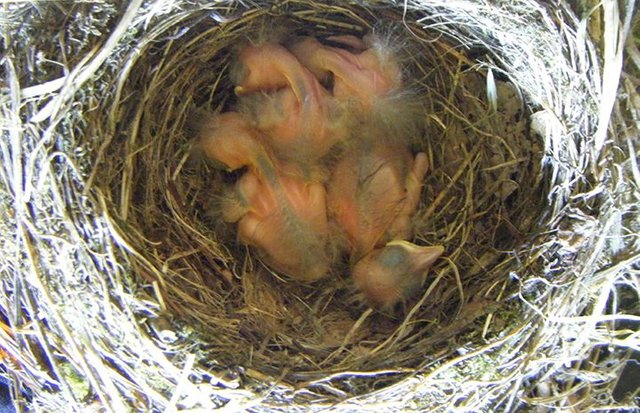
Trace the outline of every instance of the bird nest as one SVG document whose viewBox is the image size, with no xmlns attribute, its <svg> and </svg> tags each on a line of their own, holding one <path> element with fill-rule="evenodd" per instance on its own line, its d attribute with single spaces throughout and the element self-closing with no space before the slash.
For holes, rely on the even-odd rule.
<svg viewBox="0 0 640 413">
<path fill-rule="evenodd" d="M 631 406 L 633 395 L 615 384 L 632 351 L 640 348 L 637 325 L 640 175 L 637 163 L 639 57 L 631 28 L 633 1 L 619 10 L 614 1 L 573 9 L 562 1 L 551 4 L 531 0 L 478 2 L 318 2 L 302 0 L 272 2 L 131 1 L 125 6 L 107 3 L 19 2 L 3 6 L 2 153 L 0 267 L 2 272 L 0 342 L 4 367 L 17 407 L 42 411 L 98 410 L 199 411 L 223 408 L 232 411 L 358 411 L 365 407 L 394 411 L 511 411 L 529 408 L 586 410 Z M 236 241 L 235 227 L 223 223 L 215 209 L 215 197 L 230 178 L 194 155 L 193 113 L 225 111 L 236 102 L 229 73 L 236 47 L 278 23 L 297 36 L 362 35 L 387 24 L 397 36 L 389 40 L 401 54 L 413 91 L 425 109 L 419 147 L 431 162 L 414 222 L 417 245 L 445 245 L 445 254 L 432 268 L 420 293 L 391 312 L 377 311 L 358 298 L 347 272 L 336 269 L 331 277 L 308 286 L 269 270 L 252 251 Z"/>
</svg>

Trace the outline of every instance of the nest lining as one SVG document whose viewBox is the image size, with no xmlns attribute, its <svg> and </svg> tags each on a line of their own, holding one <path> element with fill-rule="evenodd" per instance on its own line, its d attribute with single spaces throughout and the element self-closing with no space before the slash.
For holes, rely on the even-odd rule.
<svg viewBox="0 0 640 413">
<path fill-rule="evenodd" d="M 2 343 L 17 367 L 10 371 L 35 390 L 34 403 L 50 408 L 99 399 L 118 412 L 119 406 L 237 406 L 319 408 L 340 400 L 345 411 L 357 403 L 388 401 L 390 407 L 428 408 L 500 406 L 545 403 L 563 393 L 588 407 L 609 394 L 611 377 L 592 378 L 596 370 L 580 363 L 588 359 L 601 368 L 604 323 L 594 318 L 590 335 L 584 335 L 581 314 L 618 313 L 607 304 L 616 284 L 628 284 L 633 297 L 629 258 L 595 272 L 617 250 L 634 251 L 632 207 L 624 202 L 636 192 L 622 189 L 637 166 L 623 157 L 625 147 L 597 148 L 592 138 L 601 106 L 596 92 L 600 75 L 593 47 L 567 26 L 554 24 L 556 18 L 578 25 L 569 8 L 547 9 L 536 3 L 429 5 L 414 3 L 408 13 L 390 6 L 338 6 L 294 1 L 247 11 L 230 6 L 210 5 L 172 10 L 170 5 L 131 3 L 126 11 L 94 5 L 75 9 L 92 30 L 59 21 L 67 35 L 39 44 L 33 62 L 14 53 L 4 60 L 9 81 L 2 107 L 9 125 L 3 155 L 26 168 L 25 185 L 19 185 L 14 171 L 5 168 L 3 198 L 9 212 L 2 247 L 6 276 L 2 308 L 9 327 Z M 192 159 L 189 117 L 194 108 L 223 109 L 233 101 L 227 69 L 234 46 L 276 16 L 300 31 L 317 35 L 366 32 L 378 18 L 404 21 L 411 32 L 403 45 L 415 59 L 407 63 L 426 106 L 423 146 L 432 163 L 416 222 L 417 243 L 447 245 L 447 259 L 441 261 L 427 281 L 424 294 L 393 318 L 372 312 L 355 300 L 344 273 L 311 288 L 278 279 L 233 241 L 233 230 L 221 225 L 206 205 L 225 178 Z M 65 47 L 71 48 L 64 66 L 79 69 L 63 75 L 85 81 L 25 90 L 23 84 L 38 85 L 62 75 L 52 62 Z M 14 17 L 24 13 L 29 30 L 45 31 L 41 15 L 61 17 L 54 9 L 24 6 L 13 9 Z M 487 68 L 499 79 L 497 102 L 485 99 Z M 103 12 L 118 23 L 105 43 Z M 610 241 L 597 233 L 615 234 L 617 221 L 630 232 Z M 36 43 L 34 33 L 18 31 L 15 43 Z M 612 344 L 633 349 L 633 336 L 623 335 Z M 25 322 L 33 323 L 33 333 L 23 334 Z M 597 160 L 620 167 L 606 171 Z M 609 215 L 610 205 L 617 205 L 619 217 Z M 593 384 L 589 393 L 581 389 L 584 382 Z M 100 43 L 105 54 L 89 46 Z M 570 360 L 568 370 L 557 360 Z M 30 138 L 16 144 L 21 133 Z"/>
<path fill-rule="evenodd" d="M 143 232 L 164 240 L 156 246 L 149 244 L 144 248 L 158 249 L 158 256 L 169 257 L 183 254 L 185 245 L 194 245 L 191 253 L 166 268 L 173 276 L 166 279 L 170 305 L 185 306 L 174 302 L 173 296 L 190 294 L 189 308 L 177 308 L 203 324 L 194 329 L 204 333 L 203 341 L 210 343 L 223 337 L 217 348 L 227 347 L 231 358 L 227 361 L 247 365 L 247 354 L 236 354 L 235 346 L 254 349 L 251 359 L 254 367 L 274 373 L 285 368 L 298 370 L 297 377 L 311 378 L 299 372 L 327 366 L 329 370 L 362 367 L 362 359 L 340 364 L 342 358 L 354 358 L 355 352 L 368 353 L 367 348 L 344 350 L 363 340 L 388 344 L 377 351 L 388 350 L 370 361 L 372 369 L 398 365 L 395 358 L 401 354 L 387 336 L 395 330 L 392 319 L 386 329 L 376 333 L 370 329 L 381 321 L 352 299 L 353 292 L 344 273 L 312 287 L 299 285 L 271 274 L 234 240 L 234 230 L 214 214 L 208 217 L 207 205 L 215 201 L 216 188 L 221 188 L 225 177 L 201 165 L 189 165 L 188 127 L 186 137 L 178 136 L 178 146 L 158 145 L 140 154 L 141 164 L 135 173 L 143 182 L 129 184 L 143 193 L 132 195 L 130 222 L 136 222 Z M 540 214 L 526 210 L 526 205 L 541 205 L 538 201 L 513 200 L 515 208 L 506 207 L 504 200 L 514 193 L 519 181 L 532 187 L 536 169 L 521 166 L 536 163 L 529 148 L 530 140 L 524 138 L 525 126 L 521 111 L 491 116 L 481 98 L 467 104 L 462 94 L 477 96 L 484 90 L 484 83 L 473 74 L 446 72 L 443 68 L 457 66 L 442 56 L 434 67 L 420 67 L 413 70 L 427 74 L 417 84 L 429 85 L 426 106 L 432 107 L 422 148 L 432 160 L 432 172 L 425 184 L 425 204 L 416 218 L 420 241 L 433 244 L 438 238 L 460 245 L 450 259 L 447 272 L 439 275 L 446 283 L 435 282 L 430 296 L 423 297 L 431 302 L 416 319 L 427 318 L 432 326 L 440 325 L 444 314 L 461 306 L 459 297 L 464 296 L 463 285 L 476 278 L 483 268 L 474 261 L 485 254 L 485 267 L 500 259 L 502 251 L 484 251 L 482 245 L 496 245 L 496 240 L 484 241 L 491 237 L 504 239 L 508 230 L 519 231 L 507 222 L 506 209 L 534 218 Z M 149 102 L 142 115 L 149 128 L 157 125 L 157 131 L 142 132 L 147 136 L 173 136 L 163 125 L 186 124 L 190 110 L 175 109 L 182 103 L 175 91 L 184 90 L 186 99 L 193 99 L 191 105 L 225 109 L 228 101 L 234 101 L 225 69 L 229 62 L 229 48 L 216 49 L 219 37 L 234 45 L 245 41 L 246 33 L 258 33 L 272 16 L 253 16 L 237 26 L 238 33 L 212 32 L 210 38 L 200 37 L 191 48 L 178 45 L 180 51 L 161 67 L 180 76 L 163 80 L 172 87 L 152 86 L 153 91 L 146 95 Z M 182 61 L 192 61 L 195 52 L 204 54 L 195 59 L 204 63 L 192 69 L 194 76 L 179 67 Z M 492 130 L 511 128 L 499 135 L 518 134 L 523 138 L 507 142 Z M 308 20 L 282 22 L 302 30 L 310 30 Z M 219 81 L 195 76 L 206 68 L 220 77 Z M 489 187 L 486 193 L 473 200 L 473 185 Z M 462 242 L 472 243 L 479 250 L 462 255 Z M 451 100 L 444 109 L 436 99 L 446 96 Z M 459 91 L 451 89 L 455 78 L 464 85 Z M 174 217 L 176 225 L 167 225 L 166 215 Z M 416 54 L 439 56 L 433 51 L 425 50 Z M 475 296 L 472 286 L 467 286 L 469 296 Z M 345 354 L 336 360 L 335 349 Z M 504 250 L 515 248 L 505 241 Z M 521 107 L 517 100 L 506 104 Z M 184 118 L 166 118 L 174 113 Z M 497 200 L 487 194 L 499 193 Z M 349 334 L 352 341 L 341 342 Z M 449 123 L 446 129 L 436 123 Z M 514 92 L 503 86 L 513 98 Z M 467 86 L 476 90 L 466 93 Z"/>
</svg>

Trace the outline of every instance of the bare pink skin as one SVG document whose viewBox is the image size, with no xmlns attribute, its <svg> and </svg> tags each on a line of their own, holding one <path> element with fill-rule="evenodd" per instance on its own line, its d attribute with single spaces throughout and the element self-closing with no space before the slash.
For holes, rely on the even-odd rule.
<svg viewBox="0 0 640 413">
<path fill-rule="evenodd" d="M 423 180 L 428 170 L 428 160 L 426 154 L 422 153 L 417 153 L 414 158 L 412 167 L 405 180 L 406 196 L 402 209 L 392 222 L 386 232 L 391 239 L 409 239 L 412 235 L 411 219 L 416 211 L 419 204 Z"/>
<path fill-rule="evenodd" d="M 411 218 L 417 207 L 421 191 L 421 184 L 427 171 L 427 160 L 424 152 L 412 157 L 408 149 L 399 145 L 394 147 L 372 144 L 369 148 L 356 147 L 342 158 L 334 168 L 328 186 L 328 205 L 331 215 L 343 230 L 349 242 L 348 248 L 353 256 L 357 259 L 393 239 L 405 239 L 411 236 Z"/>
<path fill-rule="evenodd" d="M 427 273 L 431 266 L 442 254 L 445 249 L 441 246 L 431 246 L 427 247 L 419 246 L 406 241 L 391 241 L 384 246 L 373 250 L 362 258 L 353 266 L 352 273 L 356 287 L 362 292 L 370 303 L 384 309 L 391 309 L 395 304 L 408 298 L 420 288 L 424 282 Z"/>
<path fill-rule="evenodd" d="M 257 158 L 265 154 L 264 148 L 260 142 L 258 131 L 254 129 L 244 115 L 236 112 L 227 112 L 213 115 L 200 131 L 200 145 L 207 157 L 224 165 L 230 170 L 235 170 L 244 166 L 255 165 Z"/>
<path fill-rule="evenodd" d="M 325 276 L 329 268 L 329 263 L 325 253 L 325 249 L 328 233 L 326 214 L 324 187 L 318 183 L 305 183 L 294 178 L 281 179 L 281 187 L 273 187 L 249 172 L 241 182 L 238 188 L 239 193 L 248 199 L 251 208 L 239 222 L 238 231 L 240 239 L 246 243 L 255 246 L 264 253 L 263 257 L 268 264 L 294 278 L 304 281 L 313 281 Z"/>
<path fill-rule="evenodd" d="M 235 73 L 236 81 L 236 93 L 240 95 L 261 90 L 276 90 L 291 85 L 299 75 L 303 68 L 294 56 L 284 47 L 276 43 L 266 43 L 259 45 L 249 45 L 242 50 L 238 57 L 240 65 L 238 72 L 240 73 Z"/>
<path fill-rule="evenodd" d="M 323 45 L 316 39 L 307 37 L 292 46 L 291 50 L 298 60 L 321 80 L 327 79 L 330 73 L 334 75 L 333 95 L 339 99 L 355 99 L 361 103 L 364 109 L 371 108 L 376 98 L 386 95 L 401 85 L 401 73 L 398 64 L 392 59 L 388 58 L 384 59 L 373 49 L 368 49 L 358 53 L 352 53 L 346 50 Z M 343 39 L 337 38 L 352 43 L 353 39 Z"/>
<path fill-rule="evenodd" d="M 381 144 L 379 140 L 371 139 L 351 149 L 336 165 L 328 185 L 328 207 L 332 218 L 341 227 L 348 242 L 347 249 L 352 257 L 352 275 L 356 286 L 373 306 L 389 309 L 398 302 L 410 297 L 422 284 L 431 265 L 443 253 L 443 247 L 419 247 L 404 240 L 412 236 L 411 219 L 419 203 L 422 183 L 428 168 L 427 158 L 424 153 L 419 153 L 413 157 L 408 149 L 402 145 Z"/>
<path fill-rule="evenodd" d="M 278 158 L 305 164 L 313 163 L 326 154 L 337 141 L 343 140 L 347 133 L 345 126 L 336 119 L 329 119 L 330 95 L 309 72 L 309 84 L 300 89 L 310 91 L 306 96 L 296 96 L 293 88 L 287 87 L 271 93 L 245 97 L 242 102 L 244 109 L 250 112 L 256 127 L 266 135 L 268 143 Z"/>
<path fill-rule="evenodd" d="M 277 43 L 267 43 L 260 45 L 249 45 L 238 55 L 241 66 L 239 77 L 235 92 L 239 95 L 260 91 L 276 91 L 283 88 L 290 87 L 298 100 L 311 99 L 317 100 L 321 94 L 321 87 L 313 76 L 289 50 Z"/>
<path fill-rule="evenodd" d="M 323 277 L 327 274 L 331 263 L 327 253 L 328 227 L 326 212 L 326 192 L 322 183 L 305 181 L 280 169 L 267 158 L 258 160 L 258 166 L 248 170 L 236 184 L 235 191 L 226 200 L 224 215 L 230 221 L 239 220 L 238 227 L 239 240 L 247 244 L 256 247 L 264 261 L 274 269 L 301 281 L 314 281 Z"/>
<path fill-rule="evenodd" d="M 268 43 L 260 46 L 250 45 L 241 52 L 239 60 L 243 63 L 245 72 L 236 89 L 237 94 L 245 95 L 243 106 L 249 110 L 257 127 L 267 135 L 269 144 L 279 158 L 308 163 L 320 158 L 327 153 L 333 144 L 345 134 L 329 117 L 330 94 L 322 87 L 314 75 L 297 60 L 289 51 L 279 44 Z M 247 96 L 249 92 L 262 92 Z"/>
<path fill-rule="evenodd" d="M 231 171 L 245 166 L 249 168 L 236 184 L 235 189 L 222 200 L 222 215 L 227 222 L 238 222 L 238 234 L 241 241 L 256 248 L 265 262 L 273 268 L 301 281 L 312 281 L 323 277 L 328 271 L 330 264 L 327 254 L 328 230 L 326 211 L 326 192 L 322 183 L 303 180 L 294 165 L 277 164 L 260 140 L 260 132 L 254 129 L 240 113 L 228 112 L 214 116 L 202 130 L 200 143 L 207 156 L 223 164 Z"/>
</svg>

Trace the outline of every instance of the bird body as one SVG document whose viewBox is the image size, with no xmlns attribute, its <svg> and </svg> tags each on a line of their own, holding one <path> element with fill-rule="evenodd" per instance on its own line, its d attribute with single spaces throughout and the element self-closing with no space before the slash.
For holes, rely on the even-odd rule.
<svg viewBox="0 0 640 413">
<path fill-rule="evenodd" d="M 239 95 L 260 91 L 274 91 L 290 86 L 298 99 L 303 99 L 308 95 L 318 94 L 320 85 L 314 85 L 313 76 L 289 50 L 277 43 L 266 43 L 260 46 L 249 45 L 241 52 L 238 58 L 239 63 L 233 75 L 236 85 L 235 92 Z"/>
<path fill-rule="evenodd" d="M 241 97 L 239 105 L 241 111 L 251 119 L 255 127 L 266 134 L 268 143 L 280 159 L 307 164 L 315 161 L 326 155 L 334 144 L 343 138 L 346 133 L 343 122 L 339 119 L 339 111 L 329 92 L 323 88 L 316 77 L 305 67 L 289 51 L 279 44 L 268 43 L 260 47 L 251 45 L 241 52 L 239 59 L 242 63 L 236 91 Z"/>
<path fill-rule="evenodd" d="M 276 90 L 291 84 L 291 79 L 300 65 L 296 58 L 282 46 L 276 43 L 267 43 L 260 45 L 255 45 L 251 44 L 247 46 L 239 53 L 236 65 L 231 73 L 232 79 L 236 85 L 235 92 L 239 95 L 252 92 L 264 90 Z"/>
<path fill-rule="evenodd" d="M 426 155 L 421 153 L 413 157 L 408 149 L 402 145 L 386 146 L 373 142 L 363 145 L 357 145 L 344 155 L 334 168 L 328 186 L 328 205 L 330 213 L 343 230 L 349 242 L 349 249 L 355 258 L 359 258 L 374 248 L 394 239 L 403 239 L 409 237 L 411 232 L 410 219 L 418 204 L 421 188 L 421 183 L 427 170 Z"/>
<path fill-rule="evenodd" d="M 315 77 L 309 76 L 309 84 L 302 89 L 309 92 L 304 96 L 297 97 L 292 87 L 286 87 L 274 92 L 257 93 L 241 97 L 239 105 L 240 111 L 246 114 L 256 128 L 262 132 L 276 157 L 282 160 L 307 165 L 315 163 L 324 156 L 339 142 L 345 140 L 348 134 L 347 123 L 337 104 L 319 84 Z"/>
<path fill-rule="evenodd" d="M 238 236 L 243 243 L 254 246 L 264 261 L 273 268 L 301 281 L 313 281 L 326 276 L 331 263 L 328 251 L 329 232 L 326 211 L 326 192 L 322 183 L 306 181 L 292 174 L 288 174 L 268 159 L 255 167 L 248 170 L 239 180 L 230 194 L 226 197 L 224 216 L 231 222 L 238 222 Z"/>
<path fill-rule="evenodd" d="M 204 123 L 200 131 L 200 145 L 206 156 L 222 165 L 229 170 L 235 170 L 242 167 L 256 164 L 259 157 L 265 156 L 265 149 L 260 141 L 259 132 L 253 128 L 247 119 L 242 114 L 235 112 L 225 112 L 213 116 Z"/>
<path fill-rule="evenodd" d="M 411 220 L 419 202 L 423 180 L 428 168 L 427 157 L 423 152 L 412 156 L 407 146 L 400 141 L 394 142 L 389 139 L 376 139 L 369 137 L 363 139 L 346 153 L 334 168 L 328 186 L 328 205 L 330 217 L 338 223 L 347 241 L 345 247 L 351 258 L 351 271 L 355 285 L 373 306 L 388 309 L 398 302 L 407 299 L 421 285 L 430 266 L 443 252 L 443 246 L 420 247 L 405 241 L 412 236 Z"/>
<path fill-rule="evenodd" d="M 236 112 L 227 112 L 216 115 L 202 127 L 200 142 L 205 154 L 229 170 L 247 167 L 246 171 L 231 190 L 222 199 L 222 216 L 228 222 L 238 222 L 238 236 L 243 243 L 254 246 L 264 261 L 274 268 L 302 281 L 311 281 L 326 275 L 330 263 L 327 255 L 328 229 L 326 213 L 326 192 L 322 183 L 303 179 L 295 165 L 278 162 L 263 143 L 263 135 L 251 125 L 244 116 Z"/>
<path fill-rule="evenodd" d="M 328 228 L 325 209 L 325 191 L 323 185 L 316 183 L 307 184 L 295 179 L 283 180 L 281 187 L 272 187 L 249 173 L 238 187 L 243 196 L 249 197 L 249 203 L 252 207 L 239 223 L 238 229 L 240 239 L 247 244 L 257 246 L 264 260 L 274 268 L 300 281 L 313 281 L 323 277 L 328 273 L 330 263 L 327 254 Z"/>
<path fill-rule="evenodd" d="M 390 56 L 382 56 L 375 49 L 371 48 L 356 53 L 340 48 L 325 46 L 316 39 L 307 36 L 291 46 L 291 50 L 301 63 L 311 71 L 320 81 L 326 81 L 331 74 L 333 78 L 333 96 L 339 99 L 356 99 L 366 110 L 373 106 L 377 98 L 381 98 L 390 93 L 401 86 L 401 71 L 395 60 Z M 339 36 L 333 38 L 359 46 L 351 38 Z"/>
</svg>

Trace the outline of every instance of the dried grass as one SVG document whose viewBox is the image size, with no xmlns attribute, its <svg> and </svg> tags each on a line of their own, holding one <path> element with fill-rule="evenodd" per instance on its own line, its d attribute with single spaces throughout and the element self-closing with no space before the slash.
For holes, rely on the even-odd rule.
<svg viewBox="0 0 640 413">
<path fill-rule="evenodd" d="M 3 37 L 0 194 L 1 354 L 19 409 L 38 411 L 103 410 L 230 411 L 357 411 L 363 409 L 432 411 L 599 410 L 632 406 L 632 396 L 614 399 L 613 390 L 625 360 L 640 349 L 638 299 L 640 169 L 637 163 L 640 125 L 638 28 L 632 33 L 633 2 L 581 2 L 580 17 L 563 2 L 554 7 L 530 0 L 479 2 L 418 1 L 328 4 L 304 0 L 276 2 L 132 1 L 124 8 L 107 3 L 5 2 L 0 19 Z M 271 273 L 235 240 L 233 229 L 221 224 L 215 212 L 215 196 L 226 180 L 193 155 L 193 118 L 195 113 L 227 108 L 234 100 L 228 76 L 230 56 L 240 43 L 276 24 L 286 24 L 290 31 L 318 35 L 367 32 L 380 20 L 399 22 L 404 34 L 394 39 L 425 109 L 425 134 L 419 142 L 432 164 L 416 221 L 418 244 L 443 244 L 448 249 L 427 280 L 423 294 L 392 315 L 374 312 L 355 296 L 346 272 L 311 287 L 295 284 Z"/>
</svg>

